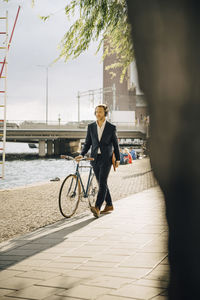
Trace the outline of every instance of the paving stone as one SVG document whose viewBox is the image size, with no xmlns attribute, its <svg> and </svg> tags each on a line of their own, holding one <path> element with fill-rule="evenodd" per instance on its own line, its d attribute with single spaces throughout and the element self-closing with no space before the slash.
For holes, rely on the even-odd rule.
<svg viewBox="0 0 200 300">
<path fill-rule="evenodd" d="M 169 264 L 168 257 L 166 257 L 161 263 L 161 264 L 165 264 L 168 265 Z"/>
<path fill-rule="evenodd" d="M 57 276 L 53 278 L 48 280 L 44 280 L 35 285 L 40 286 L 46 286 L 60 288 L 68 289 L 71 288 L 76 285 L 80 284 L 83 279 L 75 277 L 63 276 Z"/>
<path fill-rule="evenodd" d="M 82 236 L 84 237 L 80 236 L 71 236 L 69 239 L 70 242 L 89 242 L 87 241 L 92 240 L 94 239 L 88 236 Z"/>
<path fill-rule="evenodd" d="M 11 277 L 4 280 L 0 280 L 0 288 L 13 289 L 18 289 L 16 290 L 22 289 L 28 286 L 34 285 L 34 284 L 39 282 L 40 281 L 35 279 L 23 278 Z"/>
<path fill-rule="evenodd" d="M 125 256 L 115 256 L 102 254 L 100 255 L 95 256 L 91 259 L 90 260 L 90 261 L 105 262 L 112 262 L 117 263 L 121 262 L 125 259 L 129 257 L 130 256 L 123 257 Z"/>
<path fill-rule="evenodd" d="M 55 295 L 51 295 L 51 296 L 44 298 L 44 300 L 80 300 L 80 298 L 68 297 Z M 5 300 L 10 300 L 8 299 L 7 299 Z"/>
<path fill-rule="evenodd" d="M 140 253 L 136 255 L 127 259 L 123 262 L 120 265 L 120 266 L 125 267 L 138 267 L 151 268 L 155 267 L 158 263 L 160 263 L 163 258 L 164 260 L 165 254 L 161 253 Z"/>
<path fill-rule="evenodd" d="M 57 273 L 53 273 L 42 271 L 37 271 L 31 270 L 33 271 L 29 271 L 17 274 L 14 276 L 21 278 L 29 278 L 43 280 L 49 279 L 57 276 Z"/>
<path fill-rule="evenodd" d="M 0 255 L 0 263 L 4 261 L 8 261 L 15 262 L 22 260 L 26 258 L 26 256 L 16 255 Z"/>
<path fill-rule="evenodd" d="M 26 241 L 20 240 L 20 237 L 16 238 L 14 238 L 14 239 L 3 242 L 0 245 L 0 253 L 4 253 L 5 251 L 9 251 L 10 249 L 14 249 L 21 246 L 26 244 L 29 241 Z"/>
<path fill-rule="evenodd" d="M 146 287 L 150 286 L 152 287 L 165 288 L 165 290 L 168 286 L 168 282 L 159 280 L 143 279 L 141 279 L 134 282 L 135 285 L 148 286 Z"/>
<path fill-rule="evenodd" d="M 135 285 L 128 285 L 116 291 L 111 292 L 110 294 L 112 295 L 126 297 L 130 297 L 143 300 L 145 299 L 149 299 L 158 295 L 162 292 L 162 289 L 158 288 L 150 287 Z"/>
<path fill-rule="evenodd" d="M 106 294 L 110 292 L 112 290 L 105 288 L 89 286 L 79 285 L 66 291 L 61 293 L 61 292 L 57 294 L 61 296 L 66 296 L 75 297 L 83 299 L 96 299 L 98 296 Z"/>
<path fill-rule="evenodd" d="M 162 291 L 160 295 L 163 296 L 168 296 L 168 290 L 165 289 L 163 292 Z"/>
<path fill-rule="evenodd" d="M 88 230 L 82 230 L 82 232 L 74 234 L 75 235 L 80 236 L 80 234 L 83 236 L 95 237 L 99 236 L 100 237 L 106 234 L 110 234 L 111 231 L 108 227 L 108 229 L 103 231 L 100 229 L 96 227 L 91 227 L 89 228 L 88 226 Z"/>
<path fill-rule="evenodd" d="M 167 247 L 164 243 L 160 242 L 158 242 L 152 241 L 154 242 L 144 245 L 145 246 L 141 248 L 142 253 L 143 252 L 153 252 L 151 253 L 156 252 L 154 253 L 158 252 L 161 252 L 167 254 Z"/>
<path fill-rule="evenodd" d="M 54 247 L 56 246 L 52 247 L 48 249 L 43 250 L 42 253 L 46 253 L 53 254 L 51 253 L 55 254 L 59 254 L 58 255 L 62 254 L 66 252 L 66 248 L 62 247 Z M 71 252 L 71 249 L 70 250 Z"/>
<path fill-rule="evenodd" d="M 132 298 L 128 297 L 130 298 L 117 296 L 107 295 L 105 295 L 103 296 L 98 297 L 98 300 L 124 300 L 131 299 L 129 300 L 133 299 L 131 300 L 136 300 L 138 299 L 134 298 L 130 297 Z"/>
<path fill-rule="evenodd" d="M 56 288 L 47 287 L 37 286 L 30 286 L 32 287 L 25 288 L 18 291 L 13 292 L 9 294 L 9 297 L 14 297 L 18 298 L 19 297 L 27 299 L 40 300 L 41 300 L 50 295 L 53 295 L 57 293 L 61 292 L 61 290 Z"/>
<path fill-rule="evenodd" d="M 113 268 L 106 268 L 102 266 L 103 267 L 98 266 L 100 267 L 83 265 L 81 266 L 80 266 L 74 270 L 78 269 L 76 270 L 86 271 L 84 270 L 88 271 L 92 271 L 100 273 L 107 273 Z"/>
<path fill-rule="evenodd" d="M 59 254 L 55 253 L 50 253 L 40 252 L 42 253 L 38 253 L 32 256 L 33 259 L 46 260 L 51 260 L 56 258 L 59 257 Z"/>
<path fill-rule="evenodd" d="M 139 279 L 143 277 L 152 270 L 148 268 L 127 268 L 117 267 L 119 268 L 114 268 L 110 270 L 107 271 L 107 274 L 111 276 L 122 277 L 135 279 Z"/>
<path fill-rule="evenodd" d="M 71 250 L 75 248 L 80 247 L 80 246 L 85 244 L 85 242 L 76 241 L 66 240 L 64 241 L 63 242 L 58 244 L 58 245 L 53 246 L 52 249 L 53 247 L 60 248 L 64 248 L 66 252 L 66 250 Z"/>
<path fill-rule="evenodd" d="M 40 267 L 42 268 L 38 267 L 32 269 L 35 271 L 48 272 L 54 274 L 60 275 L 65 274 L 70 276 L 71 272 L 75 269 L 70 269 L 69 267 L 69 269 L 49 267 L 45 266 L 46 267 Z"/>
<path fill-rule="evenodd" d="M 31 242 L 32 243 L 28 243 L 24 245 L 23 246 L 18 248 L 17 250 L 37 250 L 39 251 L 49 249 L 47 248 L 51 247 L 50 245 L 40 244 L 36 244 L 35 242 L 35 244 Z"/>
<path fill-rule="evenodd" d="M 40 244 L 44 245 L 42 244 L 51 245 L 57 245 L 61 243 L 62 241 L 63 243 L 63 239 L 50 238 L 46 238 L 42 237 L 43 238 L 34 239 L 36 240 L 32 241 L 32 244 L 38 244 L 42 245 Z"/>
<path fill-rule="evenodd" d="M 104 268 L 111 268 L 115 266 L 116 264 L 115 262 L 95 261 L 89 261 L 81 265 L 81 267 L 89 267 Z"/>
<path fill-rule="evenodd" d="M 140 249 L 141 245 L 139 242 L 137 246 L 137 244 L 130 243 L 126 241 L 119 241 L 121 242 L 111 247 L 115 249 L 119 249 L 123 248 L 128 250 L 131 251 L 135 252 L 136 250 Z"/>
<path fill-rule="evenodd" d="M 117 245 L 117 241 L 101 240 L 97 240 L 93 242 L 90 242 L 89 240 L 88 245 L 99 246 L 103 246 L 105 249 L 108 245 L 108 242 L 110 247 L 115 247 Z M 118 242 L 119 244 L 119 241 Z"/>
<path fill-rule="evenodd" d="M 32 267 L 31 266 L 35 267 L 40 266 L 44 266 L 48 264 L 48 263 L 52 261 L 50 260 L 44 260 L 38 259 L 34 259 L 34 257 L 30 257 L 32 258 L 27 258 L 24 260 L 23 260 L 19 263 L 17 264 L 20 264 L 22 266 L 28 266 Z"/>
<path fill-rule="evenodd" d="M 11 277 L 21 274 L 25 273 L 24 272 L 11 270 L 4 270 L 0 272 L 0 281 L 8 278 Z"/>
<path fill-rule="evenodd" d="M 120 235 L 115 235 L 114 237 L 111 233 L 110 235 L 104 235 L 99 238 L 98 237 L 98 242 L 102 242 L 101 241 L 104 243 L 108 241 L 111 242 L 111 241 L 114 242 L 118 242 L 122 240 L 123 240 L 123 236 L 119 234 Z M 94 242 L 95 244 L 95 241 Z"/>
<path fill-rule="evenodd" d="M 122 241 L 127 242 L 131 243 L 129 244 L 134 244 L 138 246 L 141 246 L 146 244 L 153 240 L 155 240 L 158 236 L 158 234 L 146 233 L 147 234 L 143 233 L 135 233 L 132 237 L 128 236 L 123 237 Z"/>
<path fill-rule="evenodd" d="M 79 257 L 88 259 L 96 255 L 93 251 L 89 251 L 91 252 L 87 251 L 83 250 L 84 251 L 77 249 L 76 249 L 72 251 L 68 251 L 68 253 L 63 253 L 63 257 L 66 256 L 66 257 L 68 256 Z"/>
<path fill-rule="evenodd" d="M 139 230 L 138 229 L 138 233 L 150 233 L 161 234 L 163 232 L 168 230 L 167 226 L 161 225 L 148 225 L 150 224 L 146 225 Z"/>
<path fill-rule="evenodd" d="M 6 255 L 17 255 L 15 256 L 19 255 L 22 256 L 20 255 L 25 256 L 30 256 L 36 253 L 38 253 L 38 251 L 36 248 L 35 250 L 29 249 L 24 249 L 16 248 L 18 249 L 11 250 L 7 252 L 6 251 Z"/>
<path fill-rule="evenodd" d="M 11 289 L 1 289 L 0 287 L 0 299 L 5 295 L 9 294 L 10 293 L 14 291 Z"/>
<path fill-rule="evenodd" d="M 135 250 L 123 248 L 110 248 L 112 249 L 108 249 L 104 251 L 105 256 L 106 255 L 119 256 L 127 256 L 135 254 Z"/>
<path fill-rule="evenodd" d="M 19 297 L 16 298 L 17 297 L 1 296 L 1 300 L 27 300 L 27 299 L 24 298 L 19 298 Z M 29 300 L 29 299 L 28 300 Z"/>
<path fill-rule="evenodd" d="M 159 270 L 162 274 L 163 271 L 169 271 L 169 265 L 160 263 L 157 267 L 156 265 L 156 269 L 155 267 L 154 271 L 159 272 Z"/>
<path fill-rule="evenodd" d="M 0 268 L 2 268 L 6 266 L 12 265 L 13 263 L 13 261 L 0 261 Z"/>
<path fill-rule="evenodd" d="M 17 271 L 28 271 L 32 268 L 30 266 L 20 265 L 19 263 L 17 264 L 16 264 L 6 268 L 6 270 Z"/>
<path fill-rule="evenodd" d="M 98 276 L 99 274 L 99 272 L 91 271 L 76 269 L 78 270 L 72 270 L 70 273 L 70 274 L 72 277 L 85 278 L 93 278 Z"/>
<path fill-rule="evenodd" d="M 153 269 L 155 270 L 151 270 L 153 271 L 149 273 L 146 277 L 146 279 L 158 280 L 169 281 L 169 273 L 168 271 Z"/>
<path fill-rule="evenodd" d="M 114 289 L 120 288 L 120 287 L 124 285 L 132 282 L 133 281 L 132 279 L 124 278 L 104 276 L 100 276 L 95 279 L 89 280 L 84 282 L 84 285 L 89 285 L 109 288 Z"/>
<path fill-rule="evenodd" d="M 78 266 L 80 265 L 76 263 L 64 262 L 65 263 L 53 261 L 51 262 L 47 265 L 47 267 L 52 268 L 68 269 L 73 269 Z"/>
<path fill-rule="evenodd" d="M 109 249 L 108 245 L 104 246 L 99 245 L 97 246 L 89 244 L 89 246 L 87 243 L 77 249 L 77 251 L 89 253 L 91 252 L 94 253 L 102 252 L 106 250 L 107 249 Z M 69 253 L 68 255 L 70 255 Z"/>
<path fill-rule="evenodd" d="M 87 261 L 88 261 L 89 258 L 85 257 L 81 257 L 75 256 L 77 257 L 70 256 L 66 257 L 68 256 L 62 256 L 64 257 L 60 257 L 54 260 L 55 262 L 68 263 L 74 263 L 78 264 L 83 263 Z"/>
</svg>

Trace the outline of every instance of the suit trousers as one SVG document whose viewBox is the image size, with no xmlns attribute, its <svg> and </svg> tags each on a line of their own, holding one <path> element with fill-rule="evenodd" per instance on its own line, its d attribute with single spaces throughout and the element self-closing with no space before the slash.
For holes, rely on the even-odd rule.
<svg viewBox="0 0 200 300">
<path fill-rule="evenodd" d="M 98 153 L 97 158 L 93 164 L 92 164 L 94 172 L 95 175 L 99 186 L 99 189 L 95 205 L 97 207 L 100 209 L 104 201 L 107 203 L 105 204 L 110 206 L 112 205 L 112 201 L 111 197 L 107 183 L 108 176 L 111 169 L 111 166 L 112 164 L 106 161 L 106 163 L 103 159 L 102 155 Z"/>
</svg>

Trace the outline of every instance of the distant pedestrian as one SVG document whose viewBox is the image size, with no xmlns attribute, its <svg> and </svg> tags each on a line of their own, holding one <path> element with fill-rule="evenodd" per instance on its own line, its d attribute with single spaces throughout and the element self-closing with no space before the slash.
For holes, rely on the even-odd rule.
<svg viewBox="0 0 200 300">
<path fill-rule="evenodd" d="M 121 165 L 128 164 L 128 158 L 127 154 L 124 153 L 124 149 L 121 149 L 120 152 L 120 163 Z"/>
<path fill-rule="evenodd" d="M 130 152 L 131 156 L 132 156 L 132 160 L 136 160 L 137 159 L 137 155 L 135 150 L 133 148 Z"/>
<path fill-rule="evenodd" d="M 131 164 L 132 164 L 132 157 L 130 153 L 129 152 L 128 148 L 125 148 L 124 151 L 128 158 L 128 163 Z"/>
<path fill-rule="evenodd" d="M 86 154 L 92 145 L 91 156 L 95 160 L 91 162 L 99 187 L 99 189 L 96 201 L 95 206 L 90 208 L 92 212 L 97 219 L 100 215 L 100 210 L 103 203 L 105 200 L 106 204 L 104 210 L 101 211 L 101 213 L 107 213 L 113 211 L 113 205 L 110 193 L 107 185 L 107 181 L 108 177 L 112 164 L 112 160 L 113 148 L 116 159 L 116 167 L 118 167 L 120 162 L 120 155 L 118 141 L 116 134 L 116 126 L 107 121 L 106 117 L 108 113 L 108 107 L 104 104 L 96 106 L 95 111 L 96 121 L 88 125 L 87 135 L 83 149 L 80 155 L 75 158 L 77 159 L 81 158 Z"/>
</svg>

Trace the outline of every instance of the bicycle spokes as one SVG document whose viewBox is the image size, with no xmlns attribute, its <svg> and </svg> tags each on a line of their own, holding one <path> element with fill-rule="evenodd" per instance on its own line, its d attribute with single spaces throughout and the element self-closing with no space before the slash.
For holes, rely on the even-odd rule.
<svg viewBox="0 0 200 300">
<path fill-rule="evenodd" d="M 60 190 L 59 197 L 59 207 L 61 212 L 63 216 L 67 217 L 67 218 L 72 216 L 76 212 L 80 199 L 80 183 L 78 177 L 75 175 L 69 175 L 63 182 L 63 183 Z"/>
</svg>

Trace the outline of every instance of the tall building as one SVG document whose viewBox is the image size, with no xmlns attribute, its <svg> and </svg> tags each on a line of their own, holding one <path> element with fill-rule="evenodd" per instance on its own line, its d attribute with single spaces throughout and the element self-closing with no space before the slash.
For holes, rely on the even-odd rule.
<svg viewBox="0 0 200 300">
<path fill-rule="evenodd" d="M 120 83 L 121 68 L 112 69 L 110 70 L 106 70 L 106 67 L 116 63 L 116 55 L 110 55 L 105 57 L 103 64 L 103 88 L 105 89 L 111 87 L 113 88 L 112 92 L 104 93 L 103 102 L 109 106 L 111 112 L 114 111 L 133 111 L 135 115 L 135 120 L 142 122 L 148 115 L 147 105 L 146 104 L 143 93 L 140 90 L 137 77 L 137 72 L 135 62 L 132 62 L 129 67 L 126 75 L 122 83 Z M 114 71 L 115 75 L 109 74 Z"/>
</svg>

